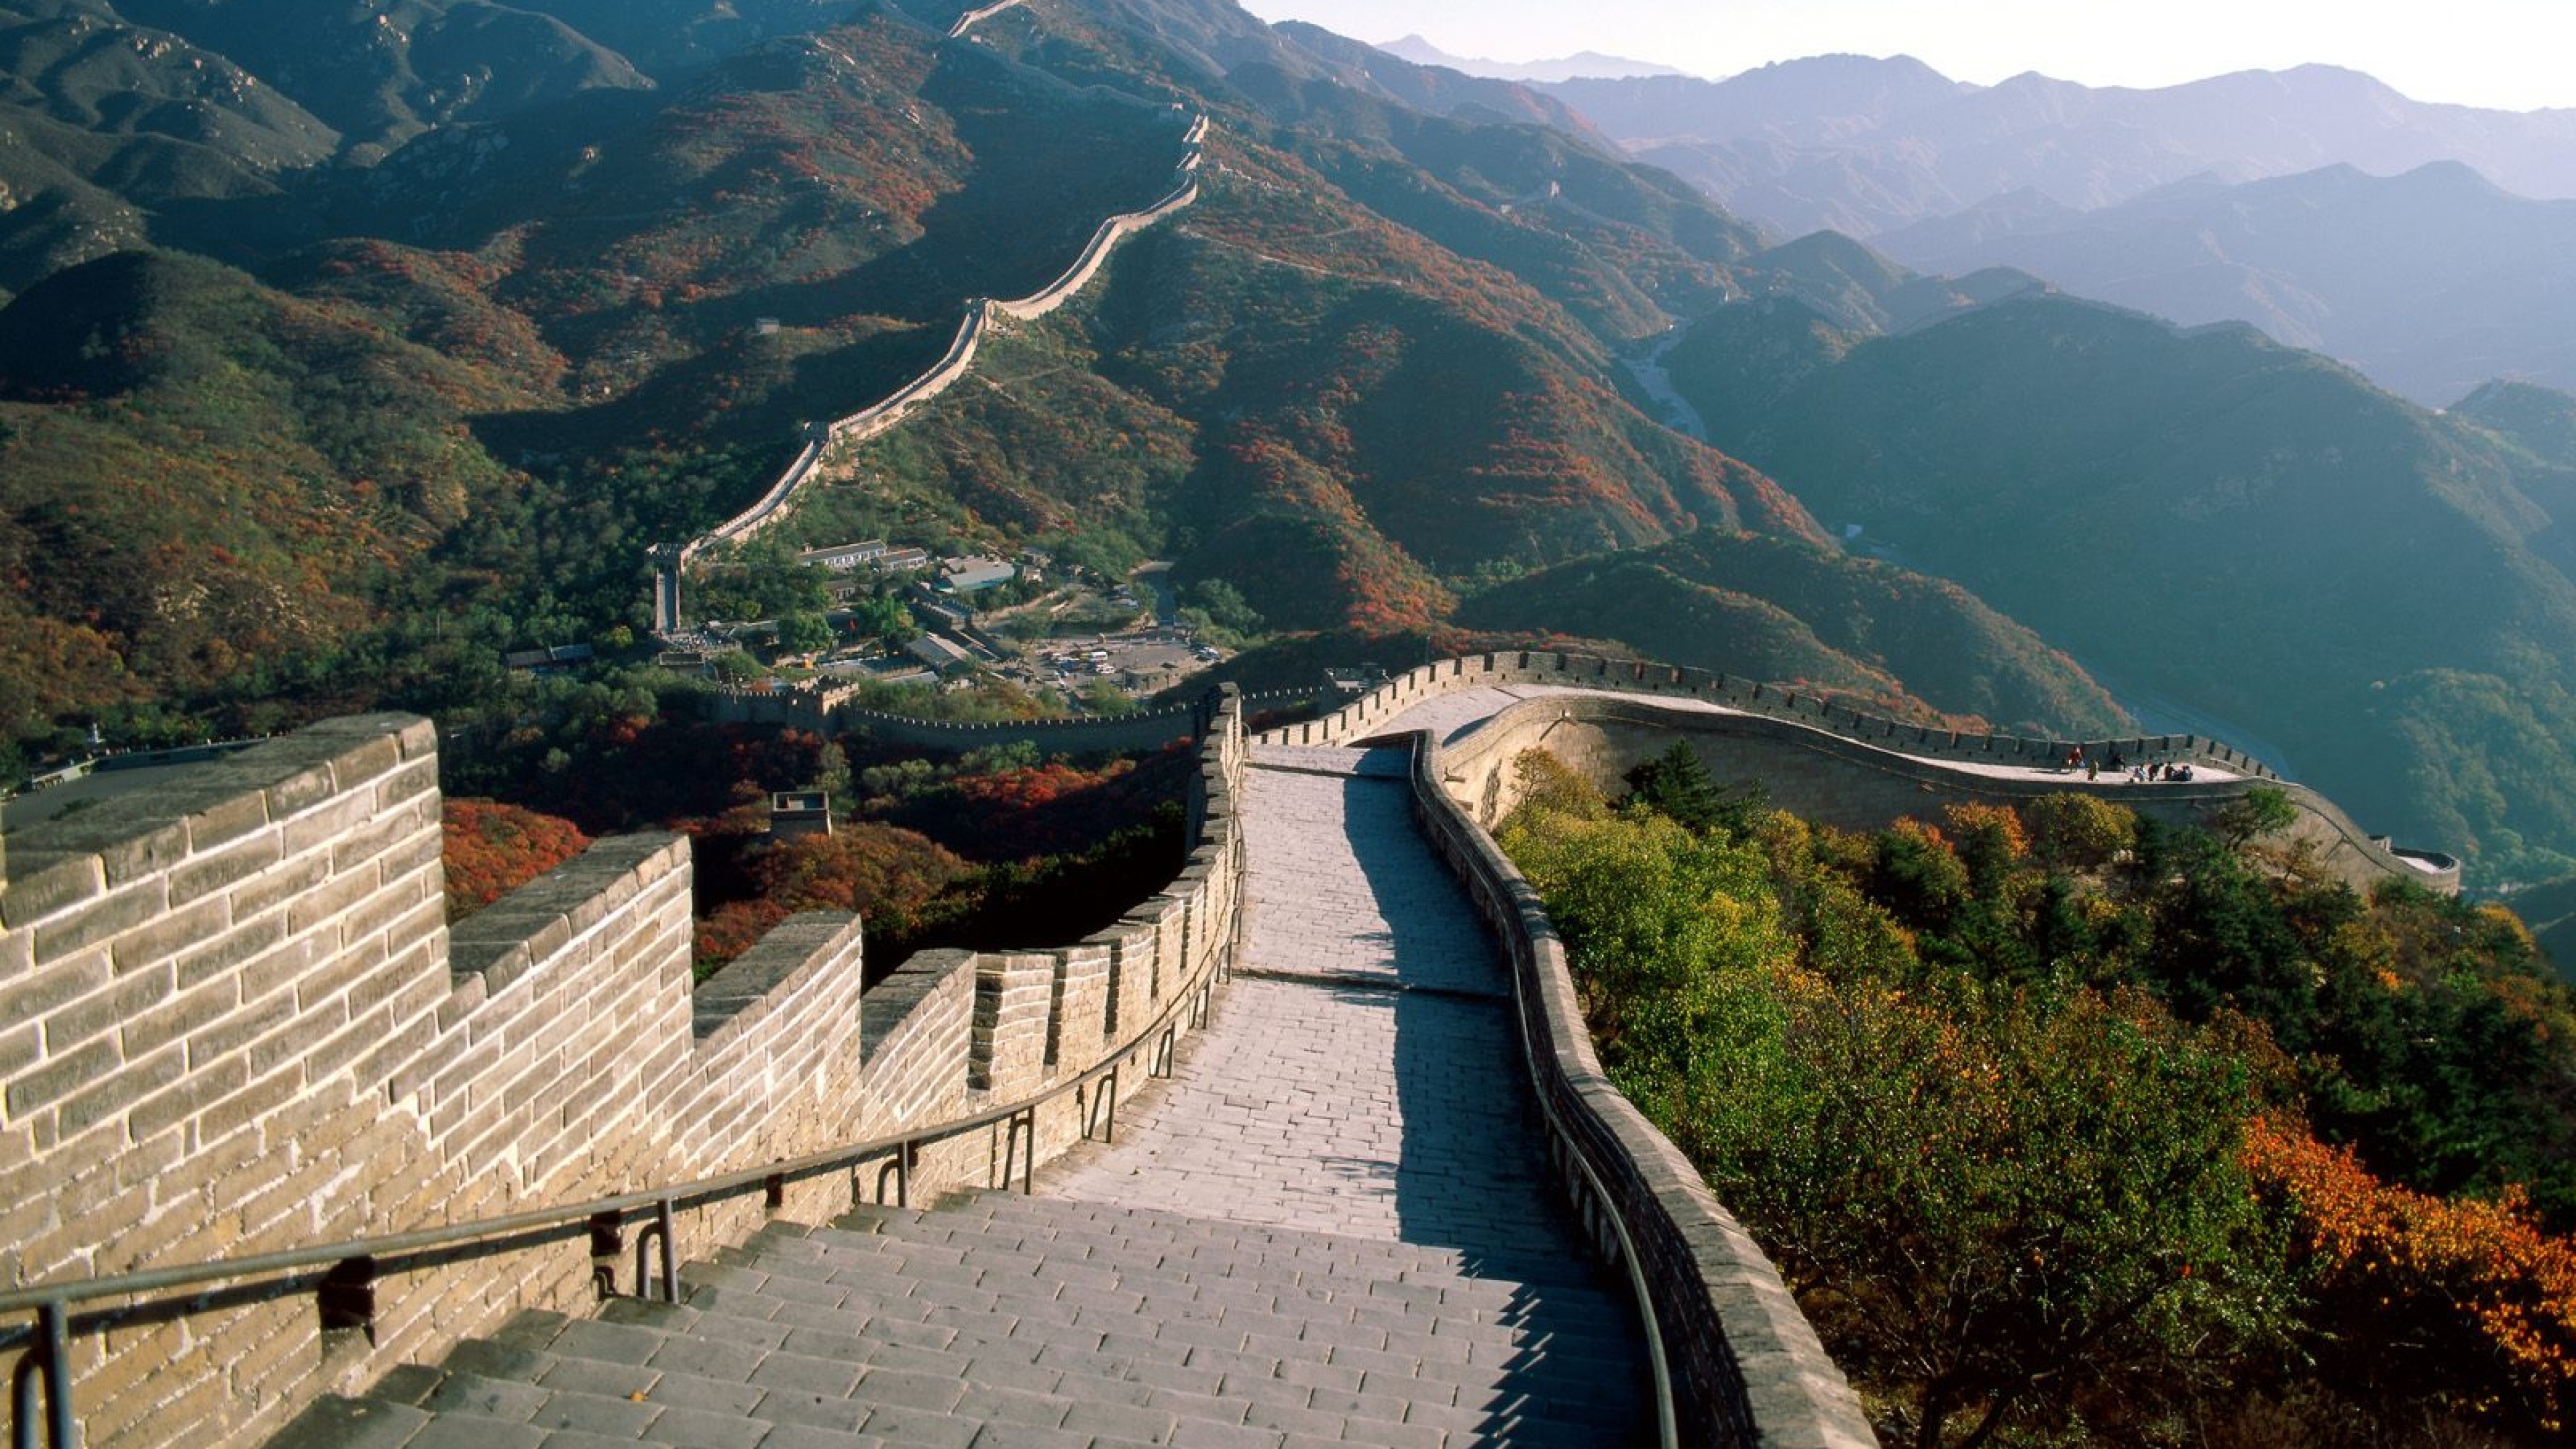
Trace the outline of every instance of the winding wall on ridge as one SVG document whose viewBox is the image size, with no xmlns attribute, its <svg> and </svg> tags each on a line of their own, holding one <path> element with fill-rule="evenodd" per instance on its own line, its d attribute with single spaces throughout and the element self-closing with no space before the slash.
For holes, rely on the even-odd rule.
<svg viewBox="0 0 2576 1449">
<path fill-rule="evenodd" d="M 2357 826 L 2332 800 L 2227 745 L 2193 734 L 2080 740 L 1981 735 L 1906 724 L 1770 685 L 1666 665 L 1543 651 L 1510 651 L 1436 662 L 1408 672 L 1329 716 L 1264 732 L 1262 743 L 1342 744 L 1387 732 L 1407 710 L 1462 691 L 1524 685 L 1576 692 L 1519 702 L 1452 745 L 1446 771 L 1463 804 L 1489 825 L 1519 799 L 1510 759 L 1522 748 L 1541 743 L 1608 786 L 1677 739 L 1687 739 L 1719 780 L 1759 780 L 1780 807 L 1846 829 L 1879 829 L 1904 815 L 1931 816 L 1948 802 L 2015 803 L 2062 792 L 2095 794 L 2174 824 L 2206 824 L 2214 810 L 2259 785 L 2281 790 L 2298 814 L 2290 836 L 2315 846 L 2319 863 L 2358 889 L 2389 878 L 2455 894 L 2460 887 L 2460 862 L 2431 852 L 2403 850 Z M 2234 779 L 2140 785 L 2109 775 L 2096 782 L 2051 770 L 2072 745 L 2097 758 L 2115 749 L 2133 758 L 2187 761 L 2228 772 Z"/>
<path fill-rule="evenodd" d="M 1146 208 L 1105 218 L 1067 269 L 1046 286 L 1025 297 L 1007 300 L 971 299 L 945 353 L 930 368 L 883 399 L 846 416 L 809 426 L 794 458 L 757 500 L 706 534 L 682 544 L 657 546 L 651 554 L 654 565 L 653 605 L 656 629 L 668 634 L 681 628 L 683 573 L 709 547 L 746 541 L 791 512 L 800 492 L 833 447 L 859 444 L 897 425 L 910 410 L 941 395 L 969 373 L 982 341 L 1008 323 L 1043 319 L 1081 291 L 1106 264 L 1119 243 L 1194 203 L 1200 191 L 1197 177 L 1210 124 L 1207 114 L 1192 114 L 1182 134 L 1186 152 L 1174 171 L 1173 188 Z M 950 40 L 965 37 L 977 22 L 1024 2 L 1005 0 L 963 13 L 948 33 Z"/>
</svg>

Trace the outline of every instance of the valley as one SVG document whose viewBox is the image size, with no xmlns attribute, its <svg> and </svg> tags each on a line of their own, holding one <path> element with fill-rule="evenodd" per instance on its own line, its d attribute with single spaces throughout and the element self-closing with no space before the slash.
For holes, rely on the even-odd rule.
<svg viewBox="0 0 2576 1449">
<path fill-rule="evenodd" d="M 1689 1253 L 1609 1240 L 1604 1203 L 1668 1194 L 1771 1277 L 1758 1311 L 1821 1333 L 1880 1438 L 1928 1448 L 2556 1443 L 2576 1402 L 2576 993 L 2575 732 L 2576 386 L 2562 326 L 2576 114 L 2427 107 L 2329 66 L 2130 91 L 2027 76 L 1971 87 L 1905 58 L 1816 57 L 1712 82 L 1589 54 L 1515 78 L 1206 0 L 0 0 L 0 790 L 80 760 L 320 728 L 257 757 L 342 760 L 243 797 L 280 841 L 307 787 L 401 869 L 348 853 L 405 911 L 431 988 L 459 991 L 439 952 L 616 915 L 554 874 L 615 858 L 654 899 L 655 1001 L 678 1055 L 784 994 L 808 989 L 789 945 L 829 935 L 847 975 L 782 1080 L 955 1048 L 957 1096 L 870 1109 L 967 1116 L 1026 1171 L 1040 1119 L 996 1110 L 996 1064 L 1066 1098 L 1065 1147 L 1118 1092 L 1110 1041 L 1220 1008 L 1246 883 L 1350 928 L 1264 946 L 1391 1024 L 1423 1001 L 1330 974 L 1354 941 L 1395 953 L 1396 898 L 1454 867 L 1475 900 L 1405 955 L 1500 943 L 1486 1006 L 1563 1031 L 1543 1116 L 1611 1101 L 1651 1146 L 1577 1192 L 1605 1262 L 1680 1282 L 1714 1383 L 1745 1376 Z M 124 1003 L 192 989 L 25 913 L 70 879 L 157 937 L 196 929 L 169 880 L 200 816 L 93 847 L 71 793 L 0 904 L 50 997 L 0 1028 L 0 1145 L 33 1143 L 20 1089 L 89 1032 L 140 1080 L 197 1043 L 126 1041 Z M 1458 1446 L 1533 1423 L 1452 1397 L 1401 1427 Z M 1381 1095 L 1326 1125 L 1299 1099 L 1257 1104 L 1322 1145 L 1403 1114 Z M 1252 857 L 1255 790 L 1267 849 L 1325 843 L 1333 879 Z M 842 1335 L 900 1393 L 892 1317 Z M 1217 1304 L 1171 1343 L 1255 1357 Z M 1192 1002 L 1164 995 L 1166 943 L 1195 971 Z M 375 1021 L 317 991 L 337 1043 Z"/>
</svg>

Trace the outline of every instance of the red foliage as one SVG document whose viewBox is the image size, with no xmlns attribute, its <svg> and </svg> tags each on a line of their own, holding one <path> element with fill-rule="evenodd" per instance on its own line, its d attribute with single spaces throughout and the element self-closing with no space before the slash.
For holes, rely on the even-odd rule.
<svg viewBox="0 0 2576 1449">
<path fill-rule="evenodd" d="M 589 845 L 589 838 L 569 821 L 491 800 L 450 798 L 442 807 L 443 855 L 446 868 L 446 895 L 449 920 L 458 920 L 577 855 Z"/>
<path fill-rule="evenodd" d="M 2440 1198 L 2378 1181 L 2349 1150 L 2319 1144 L 2302 1128 L 2259 1119 L 2248 1131 L 2244 1160 L 2257 1183 L 2288 1206 L 2323 1295 L 2354 1310 L 2334 1315 L 2346 1350 L 2364 1358 L 2353 1368 L 2373 1381 L 2394 1385 L 2415 1374 L 2431 1380 L 2415 1392 L 2439 1395 L 2468 1413 L 2509 1422 L 2520 1420 L 2554 1435 L 2576 1420 L 2576 1242 L 2543 1233 L 2528 1220 L 2518 1188 L 2494 1202 Z"/>
<path fill-rule="evenodd" d="M 741 862 L 751 898 L 726 903 L 700 922 L 694 951 L 701 965 L 728 960 L 751 947 L 774 926 L 799 911 L 855 912 L 865 917 L 873 933 L 900 935 L 911 930 L 945 889 L 974 873 L 972 864 L 915 831 L 859 821 L 839 826 L 833 834 L 753 845 Z"/>
</svg>

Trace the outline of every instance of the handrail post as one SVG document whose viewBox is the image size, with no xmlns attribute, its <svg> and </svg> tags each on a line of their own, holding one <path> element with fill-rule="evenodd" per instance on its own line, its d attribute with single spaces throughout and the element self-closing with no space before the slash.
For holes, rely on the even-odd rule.
<svg viewBox="0 0 2576 1449">
<path fill-rule="evenodd" d="M 12 1449 L 37 1449 L 38 1426 L 42 1419 L 41 1398 L 43 1383 L 42 1333 L 40 1328 L 13 1369 L 12 1396 Z"/>
<path fill-rule="evenodd" d="M 672 1199 L 665 1195 L 657 1204 L 657 1225 L 659 1232 L 659 1264 L 663 1300 L 676 1306 L 679 1302 L 676 1260 L 674 1207 Z"/>
<path fill-rule="evenodd" d="M 45 1402 L 49 1449 L 71 1449 L 77 1439 L 69 1358 L 69 1313 L 67 1300 L 57 1297 L 42 1303 L 39 1312 L 41 1373 Z M 34 1419 L 32 1412 L 36 1376 L 23 1378 L 18 1403 L 18 1437 L 21 1444 L 32 1447 Z"/>
</svg>

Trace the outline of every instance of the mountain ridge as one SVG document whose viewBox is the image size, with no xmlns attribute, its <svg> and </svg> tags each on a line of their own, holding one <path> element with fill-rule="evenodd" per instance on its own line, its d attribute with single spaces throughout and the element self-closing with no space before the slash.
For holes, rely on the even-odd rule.
<svg viewBox="0 0 2576 1449">
<path fill-rule="evenodd" d="M 1674 78 L 1569 81 L 1542 85 L 1651 163 L 1666 166 L 1755 221 L 1788 235 L 1829 227 L 1863 239 L 2028 188 L 2082 211 L 2112 205 L 2204 171 L 2233 182 L 2306 171 L 2341 160 L 2376 174 L 2395 174 L 2440 159 L 2464 160 L 2509 192 L 2541 199 L 2576 197 L 2576 109 L 2506 112 L 2416 102 L 2360 72 L 2318 65 L 2282 71 L 2243 71 L 2164 88 L 2094 88 L 2029 72 L 1989 87 L 1963 86 L 1912 59 L 1839 56 L 1780 63 L 1720 81 Z"/>
</svg>

